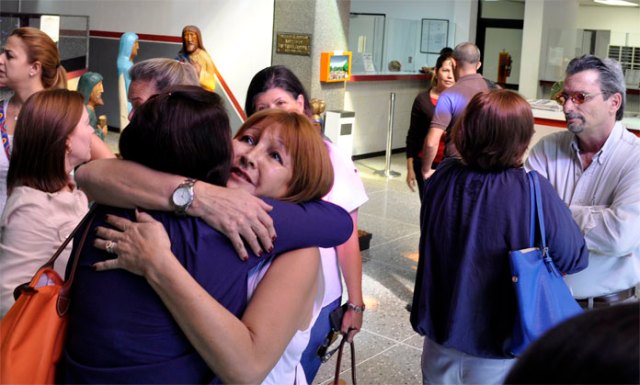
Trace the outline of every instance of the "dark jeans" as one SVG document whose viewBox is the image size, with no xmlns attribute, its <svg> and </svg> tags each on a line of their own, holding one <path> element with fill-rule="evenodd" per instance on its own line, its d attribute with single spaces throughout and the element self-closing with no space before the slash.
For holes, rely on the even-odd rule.
<svg viewBox="0 0 640 385">
<path fill-rule="evenodd" d="M 422 173 L 422 160 L 421 158 L 417 156 L 413 158 L 413 168 L 416 178 L 416 183 L 418 187 L 420 202 L 422 199 L 424 188 L 424 181 Z"/>
<path fill-rule="evenodd" d="M 422 175 L 422 158 L 418 157 L 413 157 L 413 166 L 414 172 L 416 176 L 416 183 L 418 187 L 419 191 L 419 197 L 421 201 L 424 193 L 424 186 L 425 182 Z M 432 165 L 432 169 L 436 169 L 439 164 L 434 162 Z"/>
</svg>

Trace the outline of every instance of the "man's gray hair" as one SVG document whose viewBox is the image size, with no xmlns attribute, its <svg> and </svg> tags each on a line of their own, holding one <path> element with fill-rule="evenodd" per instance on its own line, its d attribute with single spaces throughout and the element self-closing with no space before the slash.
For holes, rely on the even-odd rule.
<svg viewBox="0 0 640 385">
<path fill-rule="evenodd" d="M 601 91 L 604 99 L 608 99 L 612 94 L 620 93 L 622 98 L 621 106 L 616 113 L 616 120 L 622 120 L 624 113 L 624 109 L 626 102 L 626 87 L 623 72 L 620 63 L 615 60 L 608 58 L 602 59 L 593 55 L 584 55 L 570 61 L 565 72 L 567 77 L 583 71 L 594 70 L 598 72 Z"/>
<path fill-rule="evenodd" d="M 470 42 L 463 42 L 456 46 L 453 52 L 453 56 L 456 61 L 463 62 L 471 64 L 475 64 L 480 62 L 481 54 L 479 48 L 474 44 Z"/>
<path fill-rule="evenodd" d="M 137 80 L 144 81 L 154 81 L 157 91 L 161 93 L 171 86 L 178 85 L 189 85 L 200 86 L 198 76 L 194 67 L 188 63 L 183 63 L 176 60 L 165 58 L 153 58 L 139 62 L 132 66 L 129 72 L 132 82 Z"/>
</svg>

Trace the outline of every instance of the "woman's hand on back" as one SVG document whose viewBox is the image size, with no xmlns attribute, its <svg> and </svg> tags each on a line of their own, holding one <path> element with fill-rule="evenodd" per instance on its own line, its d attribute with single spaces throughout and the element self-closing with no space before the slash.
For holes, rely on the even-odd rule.
<svg viewBox="0 0 640 385">
<path fill-rule="evenodd" d="M 272 219 L 269 214 L 272 209 L 271 205 L 243 190 L 226 188 L 204 183 L 196 183 L 194 187 L 196 198 L 188 211 L 189 214 L 199 217 L 229 238 L 241 259 L 246 260 L 248 256 L 243 239 L 256 255 L 260 255 L 262 250 L 269 251 L 273 246 L 273 242 L 276 238 L 276 234 Z"/>
<path fill-rule="evenodd" d="M 116 228 L 97 227 L 96 232 L 97 237 L 93 244 L 96 248 L 117 254 L 117 258 L 96 263 L 94 267 L 99 271 L 117 269 L 124 269 L 135 274 L 145 276 L 159 267 L 166 257 L 175 259 L 171 251 L 171 243 L 163 225 L 148 214 L 136 210 L 136 216 L 137 222 L 133 222 L 125 218 L 111 215 L 107 216 L 106 221 Z M 106 247 L 111 245 L 111 251 Z"/>
</svg>

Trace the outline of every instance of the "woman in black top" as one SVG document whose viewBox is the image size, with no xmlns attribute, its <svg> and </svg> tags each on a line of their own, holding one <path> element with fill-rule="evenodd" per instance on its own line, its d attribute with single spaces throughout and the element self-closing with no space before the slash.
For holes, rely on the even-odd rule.
<svg viewBox="0 0 640 385">
<path fill-rule="evenodd" d="M 406 140 L 407 172 L 407 177 L 406 181 L 411 191 L 415 191 L 414 187 L 417 183 L 420 199 L 422 196 L 424 183 L 421 170 L 422 164 L 422 150 L 425 138 L 428 132 L 435 109 L 436 103 L 441 92 L 450 87 L 455 83 L 453 72 L 453 61 L 451 52 L 446 52 L 440 55 L 433 70 L 431 87 L 427 90 L 417 95 L 414 101 L 411 113 L 411 121 Z M 436 160 L 443 158 L 437 156 Z M 434 162 L 435 168 L 438 162 Z M 440 144 L 443 150 L 443 143 Z M 442 152 L 439 150 L 438 155 Z"/>
</svg>

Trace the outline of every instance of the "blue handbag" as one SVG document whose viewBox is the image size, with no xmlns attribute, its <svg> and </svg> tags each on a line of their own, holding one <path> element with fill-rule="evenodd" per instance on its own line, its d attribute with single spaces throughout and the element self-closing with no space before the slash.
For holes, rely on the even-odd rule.
<svg viewBox="0 0 640 385">
<path fill-rule="evenodd" d="M 573 297 L 562 276 L 550 256 L 546 242 L 545 229 L 538 173 L 532 170 L 528 175 L 530 190 L 531 216 L 530 221 L 530 247 L 525 249 L 510 251 L 509 256 L 513 283 L 516 295 L 517 309 L 510 349 L 513 356 L 520 356 L 526 349 L 529 344 L 541 336 L 549 329 L 566 319 L 583 311 Z M 541 240 L 541 247 L 534 247 L 536 227 L 540 229 Z M 537 212 L 538 227 L 535 220 Z"/>
</svg>

